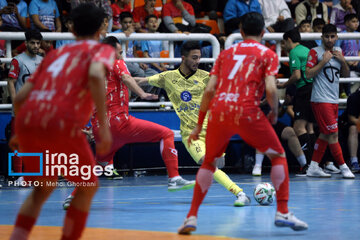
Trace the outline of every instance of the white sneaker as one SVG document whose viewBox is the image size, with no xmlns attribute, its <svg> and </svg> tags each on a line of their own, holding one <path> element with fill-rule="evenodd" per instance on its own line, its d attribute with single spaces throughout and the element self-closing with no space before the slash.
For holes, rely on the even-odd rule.
<svg viewBox="0 0 360 240">
<path fill-rule="evenodd" d="M 234 206 L 237 207 L 242 207 L 250 204 L 251 201 L 249 197 L 242 191 L 243 192 L 239 192 L 236 197 L 237 197 L 237 198 L 234 203 Z"/>
<path fill-rule="evenodd" d="M 351 171 L 345 163 L 345 166 L 341 168 L 341 173 L 343 177 L 343 178 L 348 179 L 354 179 L 355 177 L 355 176 Z"/>
<path fill-rule="evenodd" d="M 255 176 L 261 176 L 262 168 L 262 166 L 260 165 L 255 164 L 253 169 L 252 171 L 252 175 Z"/>
<path fill-rule="evenodd" d="M 192 232 L 196 230 L 197 226 L 197 217 L 193 216 L 188 217 L 190 218 L 186 218 L 183 224 L 178 230 L 178 234 L 186 234 L 186 235 L 191 233 Z"/>
<path fill-rule="evenodd" d="M 275 220 L 275 225 L 278 227 L 289 227 L 293 229 L 294 231 L 298 231 L 307 230 L 308 228 L 308 224 L 296 218 L 293 213 L 289 212 L 285 214 L 283 214 L 277 211 L 276 213 Z"/>
<path fill-rule="evenodd" d="M 191 181 L 186 180 L 181 177 L 177 178 L 176 176 L 175 179 L 175 180 L 172 178 L 168 180 L 168 191 L 174 191 L 183 190 L 192 189 L 195 185 L 195 180 Z"/>
<path fill-rule="evenodd" d="M 21 176 L 15 180 L 16 186 L 23 187 L 28 187 L 27 183 L 25 182 L 27 181 L 25 181 L 23 176 Z"/>
<path fill-rule="evenodd" d="M 313 177 L 326 178 L 330 178 L 331 176 L 331 174 L 328 174 L 326 173 L 318 166 L 310 164 L 309 169 L 308 167 L 307 174 L 305 174 L 309 177 Z"/>
<path fill-rule="evenodd" d="M 74 197 L 75 196 L 69 195 L 65 200 L 63 203 L 63 209 L 66 210 L 68 209 L 70 205 L 72 200 Z"/>
<path fill-rule="evenodd" d="M 339 169 L 336 167 L 335 166 L 333 163 L 334 162 L 329 162 L 331 163 L 326 164 L 324 168 L 324 170 L 326 173 L 335 174 L 339 174 L 341 172 L 340 169 Z"/>
</svg>

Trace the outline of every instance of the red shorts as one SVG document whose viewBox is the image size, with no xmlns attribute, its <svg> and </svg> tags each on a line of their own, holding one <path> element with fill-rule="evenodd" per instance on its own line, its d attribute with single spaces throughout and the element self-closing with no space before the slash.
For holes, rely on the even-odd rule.
<svg viewBox="0 0 360 240">
<path fill-rule="evenodd" d="M 111 162 L 115 154 L 120 148 L 126 144 L 130 143 L 153 142 L 158 142 L 162 139 L 169 134 L 173 134 L 173 132 L 168 128 L 155 123 L 135 118 L 136 117 L 129 116 L 128 120 L 120 119 L 119 120 L 114 117 L 110 119 L 110 128 L 112 136 L 113 141 L 111 149 L 109 153 L 105 155 L 96 155 L 96 162 Z M 96 142 L 99 139 L 98 128 L 95 126 L 93 126 L 93 131 Z"/>
<path fill-rule="evenodd" d="M 63 168 L 60 172 L 68 181 L 76 183 L 93 183 L 98 181 L 97 177 L 93 174 L 93 168 L 95 165 L 95 160 L 85 135 L 78 129 L 74 131 L 66 130 L 47 130 L 45 131 L 40 128 L 28 126 L 20 126 L 16 125 L 17 136 L 19 141 L 19 153 L 43 153 L 43 176 L 25 176 L 25 181 L 36 181 L 57 180 L 59 171 L 56 169 Z M 23 157 L 24 173 L 40 173 L 40 157 Z"/>
<path fill-rule="evenodd" d="M 311 105 L 314 115 L 319 127 L 319 131 L 324 134 L 329 134 L 334 133 L 338 131 L 338 125 L 337 121 L 338 115 L 338 104 L 326 103 L 319 103 L 311 102 Z"/>
<path fill-rule="evenodd" d="M 265 153 L 276 153 L 283 154 L 284 150 L 273 128 L 268 120 L 262 112 L 259 118 L 250 120 L 247 118 L 243 118 L 237 119 L 236 125 L 233 120 L 225 115 L 224 121 L 213 120 L 209 119 L 206 136 L 206 159 L 210 160 L 221 156 L 225 151 L 230 139 L 233 135 L 237 134 L 248 144 L 258 150 Z"/>
</svg>

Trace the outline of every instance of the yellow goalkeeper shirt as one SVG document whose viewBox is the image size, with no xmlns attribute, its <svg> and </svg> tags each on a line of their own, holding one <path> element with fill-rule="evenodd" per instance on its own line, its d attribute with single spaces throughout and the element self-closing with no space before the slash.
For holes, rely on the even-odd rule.
<svg viewBox="0 0 360 240">
<path fill-rule="evenodd" d="M 180 120 L 180 129 L 182 137 L 190 134 L 197 123 L 199 111 L 203 93 L 209 80 L 209 73 L 206 71 L 198 69 L 197 71 L 187 76 L 186 76 L 178 69 L 170 71 L 166 71 L 152 76 L 148 78 L 150 84 L 164 89 L 167 93 L 169 99 L 172 103 L 175 110 Z M 203 130 L 207 129 L 207 118 L 206 118 L 203 125 Z"/>
</svg>

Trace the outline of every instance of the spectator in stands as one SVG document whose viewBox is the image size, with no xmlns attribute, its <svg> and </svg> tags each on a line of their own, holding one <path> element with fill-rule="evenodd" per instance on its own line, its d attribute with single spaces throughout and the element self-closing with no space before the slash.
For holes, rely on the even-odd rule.
<svg viewBox="0 0 360 240">
<path fill-rule="evenodd" d="M 38 29 L 41 31 L 47 30 L 52 31 L 61 32 L 61 27 L 60 14 L 56 4 L 55 0 L 32 0 L 29 6 L 29 14 L 31 18 L 31 25 L 32 29 Z"/>
<path fill-rule="evenodd" d="M 295 19 L 295 10 L 298 4 L 304 0 L 286 0 L 286 2 L 291 12 L 292 18 Z"/>
<path fill-rule="evenodd" d="M 70 16 L 66 16 L 64 19 L 64 24 L 65 28 L 69 31 L 67 32 L 72 32 L 73 22 Z M 75 42 L 75 40 L 56 40 L 56 48 L 58 48 L 64 45 Z"/>
<path fill-rule="evenodd" d="M 145 5 L 134 8 L 133 12 L 132 13 L 135 24 L 135 31 L 140 32 L 147 32 L 147 30 L 145 24 L 145 18 L 150 15 L 154 15 L 159 18 L 160 16 L 161 18 L 161 12 L 157 11 L 155 8 L 155 6 L 156 0 L 145 0 Z"/>
<path fill-rule="evenodd" d="M 304 19 L 312 21 L 316 18 L 322 18 L 327 24 L 328 20 L 328 8 L 326 4 L 318 2 L 320 1 L 318 0 L 305 0 L 297 6 L 295 10 L 295 14 L 296 22 L 298 25 Z"/>
<path fill-rule="evenodd" d="M 144 57 L 149 58 L 160 58 L 160 55 L 161 51 L 165 50 L 165 46 L 166 42 L 159 40 L 147 40 L 141 42 L 141 49 L 144 55 Z M 158 18 L 154 15 L 148 15 L 145 20 L 146 24 L 146 28 L 147 28 L 149 33 L 156 33 L 156 32 L 158 28 Z M 164 63 L 151 63 L 147 65 L 158 72 L 167 71 L 167 68 L 166 68 Z"/>
<path fill-rule="evenodd" d="M 206 0 L 208 1 L 203 0 L 199 2 L 201 2 L 201 6 L 204 11 L 208 12 L 208 14 L 207 14 L 210 20 L 217 20 L 218 16 L 217 12 L 223 13 L 225 7 L 228 0 Z"/>
<path fill-rule="evenodd" d="M 110 1 L 108 0 L 70 0 L 71 4 L 71 9 L 73 9 L 80 5 L 82 3 L 92 3 L 96 6 L 102 8 L 105 12 L 108 18 L 108 27 L 107 32 L 111 32 L 112 31 L 113 21 L 113 17 L 112 19 L 113 14 L 112 13 L 112 9 L 110 5 Z"/>
<path fill-rule="evenodd" d="M 313 31 L 313 32 L 318 33 L 322 33 L 322 30 L 325 25 L 325 21 L 321 18 L 315 18 L 313 21 L 313 27 L 312 25 Z M 321 39 L 318 39 L 316 40 L 315 41 L 318 46 L 321 46 L 322 42 L 322 40 Z"/>
<path fill-rule="evenodd" d="M 304 33 L 308 32 L 308 33 L 312 32 L 311 23 L 311 21 L 309 20 L 303 20 L 298 27 L 300 33 Z M 318 45 L 315 40 L 303 40 L 299 43 L 304 46 L 305 46 L 310 49 L 318 46 Z"/>
<path fill-rule="evenodd" d="M 290 30 L 294 28 L 294 20 L 292 19 L 290 11 L 285 1 L 286 0 L 274 0 L 270 1 L 266 0 L 259 0 L 259 1 L 261 8 L 262 13 L 265 21 L 265 26 L 268 31 L 272 33 L 273 32 L 285 32 Z"/>
<path fill-rule="evenodd" d="M 0 13 L 3 22 L 1 27 L 0 28 L 1 31 L 22 31 L 27 28 L 26 25 L 26 19 L 28 10 L 28 6 L 26 2 L 23 0 L 16 0 L 10 1 L 4 0 L 0 0 Z"/>
<path fill-rule="evenodd" d="M 339 118 L 339 124 L 342 129 L 348 134 L 347 141 L 350 158 L 352 172 L 359 172 L 360 170 L 357 154 L 358 146 L 358 131 L 356 125 L 360 120 L 359 118 L 360 114 L 360 87 L 355 92 L 348 97 L 346 109 L 343 114 Z"/>
<path fill-rule="evenodd" d="M 112 10 L 112 14 L 113 24 L 112 29 L 113 31 L 118 30 L 122 28 L 120 21 L 120 14 L 123 12 L 131 12 L 131 7 L 130 0 L 119 0 L 117 1 L 111 5 Z"/>
<path fill-rule="evenodd" d="M 346 28 L 344 19 L 345 15 L 352 13 L 356 13 L 355 10 L 351 4 L 351 0 L 341 0 L 339 4 L 333 6 L 330 18 L 330 23 L 335 25 L 337 28 L 338 32 L 344 31 Z"/>
<path fill-rule="evenodd" d="M 240 18 L 245 14 L 251 12 L 257 12 L 261 14 L 262 14 L 261 7 L 258 0 L 228 0 L 223 13 L 223 16 L 225 24 L 225 31 L 226 35 L 228 35 L 234 32 L 239 32 L 239 30 Z"/>
<path fill-rule="evenodd" d="M 166 32 L 177 33 L 190 32 L 191 28 L 196 26 L 196 21 L 193 7 L 188 3 L 181 0 L 173 0 L 167 3 L 163 6 L 162 13 L 162 22 L 164 26 L 162 30 Z"/>
</svg>

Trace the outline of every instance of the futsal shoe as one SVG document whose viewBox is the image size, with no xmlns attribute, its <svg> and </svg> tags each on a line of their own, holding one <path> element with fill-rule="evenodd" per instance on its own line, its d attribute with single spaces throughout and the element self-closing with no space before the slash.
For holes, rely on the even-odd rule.
<svg viewBox="0 0 360 240">
<path fill-rule="evenodd" d="M 276 213 L 275 220 L 275 225 L 278 227 L 289 227 L 293 229 L 295 231 L 299 231 L 306 230 L 308 229 L 308 225 L 304 222 L 296 218 L 293 213 L 289 212 L 285 214 L 283 214 L 277 211 Z"/>
<path fill-rule="evenodd" d="M 124 178 L 118 173 L 116 168 L 114 168 L 113 164 L 111 164 L 107 166 L 110 166 L 112 172 L 110 176 L 106 176 L 110 179 L 115 180 L 121 180 Z"/>
<path fill-rule="evenodd" d="M 74 197 L 75 196 L 69 195 L 65 200 L 63 203 L 63 209 L 66 210 L 68 209 L 70 205 L 72 200 Z"/>
<path fill-rule="evenodd" d="M 237 197 L 237 198 L 234 203 L 234 206 L 237 207 L 242 207 L 250 204 L 251 201 L 249 197 L 242 191 L 243 192 L 239 192 L 236 197 Z"/>
<path fill-rule="evenodd" d="M 302 167 L 300 167 L 300 169 L 298 173 L 297 172 L 295 176 L 303 177 L 307 176 L 307 171 L 309 166 L 307 164 Z"/>
<path fill-rule="evenodd" d="M 335 166 L 333 163 L 334 162 L 329 162 L 331 163 L 326 164 L 324 168 L 324 170 L 326 173 L 335 174 L 339 174 L 341 172 L 340 169 L 339 169 L 336 167 Z"/>
<path fill-rule="evenodd" d="M 346 164 L 344 164 L 340 167 L 341 173 L 343 178 L 348 179 L 354 179 L 355 177 L 355 175 L 354 175 Z"/>
<path fill-rule="evenodd" d="M 356 173 L 360 171 L 360 167 L 358 162 L 355 162 L 351 164 L 351 171 L 354 173 Z"/>
<path fill-rule="evenodd" d="M 255 164 L 253 169 L 252 171 L 252 175 L 255 176 L 261 176 L 262 170 L 262 166 L 260 165 Z"/>
<path fill-rule="evenodd" d="M 174 191 L 183 190 L 192 189 L 195 185 L 195 181 L 190 181 L 186 180 L 179 176 L 173 178 L 169 178 L 168 183 L 168 191 Z"/>
<path fill-rule="evenodd" d="M 195 231 L 197 227 L 197 217 L 193 216 L 189 216 L 191 217 L 186 218 L 183 224 L 178 230 L 178 234 L 182 234 L 186 235 L 191 234 L 191 232 Z"/>
<path fill-rule="evenodd" d="M 307 174 L 305 174 L 309 177 L 313 177 L 326 178 L 330 178 L 331 176 L 331 174 L 326 173 L 317 165 L 310 164 L 309 169 L 308 167 Z"/>
</svg>

